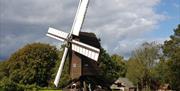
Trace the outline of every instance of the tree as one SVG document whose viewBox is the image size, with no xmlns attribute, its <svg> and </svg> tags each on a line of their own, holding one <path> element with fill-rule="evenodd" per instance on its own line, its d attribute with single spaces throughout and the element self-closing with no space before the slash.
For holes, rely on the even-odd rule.
<svg viewBox="0 0 180 91">
<path fill-rule="evenodd" d="M 129 60 L 127 64 L 127 72 L 126 77 L 130 79 L 132 81 L 142 89 L 147 89 L 145 90 L 149 89 L 154 88 L 151 83 L 155 82 L 153 80 L 153 69 L 157 63 L 159 58 L 159 54 L 160 46 L 158 45 L 154 42 L 151 43 L 144 43 L 140 48 L 136 49 L 132 56 Z"/>
<path fill-rule="evenodd" d="M 116 78 L 123 77 L 125 76 L 126 69 L 125 64 L 122 60 L 124 59 L 122 57 L 118 55 L 114 55 L 110 56 L 102 47 L 101 50 L 99 61 L 99 66 L 102 71 L 103 72 L 101 72 L 105 79 L 111 82 L 113 82 L 113 81 L 118 79 Z"/>
<path fill-rule="evenodd" d="M 28 44 L 13 54 L 11 56 L 8 60 L 7 70 L 8 68 L 7 76 L 10 80 L 18 84 L 22 84 L 27 85 L 35 84 L 38 86 L 45 87 L 43 86 L 48 86 L 49 82 L 51 79 L 51 74 L 53 73 L 52 69 L 54 68 L 56 60 L 58 59 L 58 53 L 57 49 L 53 46 L 51 46 L 47 44 L 38 43 L 34 43 L 32 44 Z"/>
<path fill-rule="evenodd" d="M 170 36 L 170 40 L 164 42 L 163 51 L 164 54 L 167 60 L 167 63 L 171 71 L 171 74 L 169 75 L 171 78 L 169 82 L 173 88 L 174 89 L 178 91 L 179 89 L 180 91 L 180 78 L 179 80 L 180 74 L 180 23 L 176 29 L 174 29 L 174 35 L 172 35 Z"/>
<path fill-rule="evenodd" d="M 3 78 L 8 76 L 8 72 L 7 65 L 8 65 L 7 61 L 1 61 L 0 64 L 0 80 L 4 79 Z"/>
<path fill-rule="evenodd" d="M 115 62 L 117 66 L 117 68 L 116 68 L 118 73 L 117 73 L 119 77 L 122 76 L 120 77 L 125 77 L 126 72 L 127 70 L 126 63 L 122 56 L 115 54 L 114 53 L 111 57 L 111 60 Z"/>
<path fill-rule="evenodd" d="M 159 85 L 165 85 L 163 84 L 169 83 L 170 79 L 171 81 L 171 75 L 170 77 L 171 71 L 172 70 L 170 70 L 166 60 L 163 58 L 162 58 L 155 67 L 153 71 L 154 71 L 153 76 L 158 82 Z"/>
</svg>

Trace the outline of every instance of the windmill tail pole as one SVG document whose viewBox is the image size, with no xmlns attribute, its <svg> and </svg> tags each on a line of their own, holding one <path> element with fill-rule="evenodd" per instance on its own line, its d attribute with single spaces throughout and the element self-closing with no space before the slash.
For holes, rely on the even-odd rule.
<svg viewBox="0 0 180 91">
<path fill-rule="evenodd" d="M 57 88 L 62 72 L 63 68 L 66 58 L 68 50 L 68 48 L 66 46 L 64 52 L 62 59 L 61 58 L 61 63 L 56 76 L 54 83 Z"/>
</svg>

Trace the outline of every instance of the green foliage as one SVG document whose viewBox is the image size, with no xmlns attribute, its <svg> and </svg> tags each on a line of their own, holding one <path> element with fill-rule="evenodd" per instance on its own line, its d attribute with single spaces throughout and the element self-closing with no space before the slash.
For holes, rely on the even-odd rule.
<svg viewBox="0 0 180 91">
<path fill-rule="evenodd" d="M 170 86 L 174 88 L 172 89 L 179 90 L 180 90 L 180 78 L 179 80 L 180 74 L 180 23 L 177 28 L 174 31 L 174 35 L 172 35 L 170 36 L 170 40 L 164 42 L 164 45 L 163 50 L 164 54 L 167 59 L 167 63 L 171 73 L 168 75 L 171 77 L 169 83 L 172 85 Z"/>
<path fill-rule="evenodd" d="M 0 90 L 3 91 L 36 91 L 41 87 L 36 86 L 35 84 L 29 85 L 19 84 L 14 82 L 8 78 L 4 77 L 0 82 Z"/>
<path fill-rule="evenodd" d="M 15 89 L 14 87 L 19 90 L 19 88 L 25 89 L 36 88 L 39 86 L 41 87 L 48 86 L 50 81 L 53 79 L 51 79 L 52 77 L 53 71 L 52 71 L 55 66 L 55 63 L 58 58 L 58 52 L 56 48 L 47 44 L 38 43 L 34 43 L 32 44 L 28 44 L 13 54 L 11 56 L 8 60 L 1 63 L 0 65 L 4 65 L 0 68 L 0 79 L 4 79 L 0 81 L 2 83 L 1 86 L 6 89 L 6 86 L 8 86 L 8 88 L 12 88 Z"/>
<path fill-rule="evenodd" d="M 8 69 L 6 68 L 8 64 L 8 62 L 7 61 L 3 61 L 1 62 L 0 63 L 0 81 L 5 77 L 9 76 L 8 75 Z"/>
<path fill-rule="evenodd" d="M 169 76 L 170 74 L 170 70 L 168 66 L 168 63 L 163 59 L 161 59 L 154 69 L 153 72 L 154 70 L 153 77 L 158 80 L 159 84 L 164 84 L 169 83 L 171 77 Z"/>
<path fill-rule="evenodd" d="M 127 70 L 126 63 L 122 56 L 115 54 L 114 53 L 111 57 L 111 60 L 114 61 L 114 62 L 116 66 L 117 73 L 119 77 L 125 77 L 126 72 Z"/>
<path fill-rule="evenodd" d="M 156 65 L 159 58 L 159 53 L 160 47 L 154 43 L 144 43 L 141 47 L 134 52 L 132 57 L 129 60 L 127 64 L 127 72 L 126 77 L 130 79 L 132 81 L 137 85 L 138 84 L 141 89 L 145 88 L 146 89 L 152 87 L 151 84 L 153 81 L 153 70 Z"/>
<path fill-rule="evenodd" d="M 125 63 L 123 62 L 123 58 L 121 56 L 115 55 L 114 55 L 110 57 L 111 56 L 107 53 L 106 52 L 104 49 L 101 49 L 101 52 L 99 60 L 99 66 L 102 71 L 101 74 L 102 72 L 102 74 L 106 80 L 112 82 L 121 76 L 124 76 L 126 71 Z"/>
<path fill-rule="evenodd" d="M 0 87 L 2 91 L 16 91 L 17 89 L 17 87 L 15 83 L 8 79 L 9 78 L 3 77 L 5 78 L 1 79 L 0 83 Z M 22 91 L 22 90 L 21 89 L 21 91 Z"/>
</svg>

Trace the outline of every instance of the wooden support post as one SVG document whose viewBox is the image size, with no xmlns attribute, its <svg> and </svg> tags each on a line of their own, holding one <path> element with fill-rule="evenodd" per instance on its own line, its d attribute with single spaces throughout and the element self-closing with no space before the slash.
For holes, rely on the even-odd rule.
<svg viewBox="0 0 180 91">
<path fill-rule="evenodd" d="M 83 88 L 84 86 L 83 91 L 87 91 L 87 88 L 86 83 L 87 82 L 83 81 Z"/>
</svg>

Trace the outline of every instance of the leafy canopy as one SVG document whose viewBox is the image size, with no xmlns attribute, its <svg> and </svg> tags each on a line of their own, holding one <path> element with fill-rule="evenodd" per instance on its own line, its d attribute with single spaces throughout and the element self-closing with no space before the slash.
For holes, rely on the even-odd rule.
<svg viewBox="0 0 180 91">
<path fill-rule="evenodd" d="M 7 61 L 8 63 L 6 69 L 7 71 L 6 76 L 12 81 L 19 84 L 23 84 L 26 85 L 31 84 L 35 84 L 42 87 L 44 86 L 48 86 L 48 84 L 51 79 L 52 69 L 55 65 L 55 62 L 58 58 L 57 49 L 53 46 L 51 46 L 47 44 L 38 43 L 34 43 L 32 44 L 28 44 L 13 54 L 11 56 Z"/>
<path fill-rule="evenodd" d="M 168 79 L 170 84 L 171 84 L 171 88 L 172 87 L 176 90 L 180 90 L 180 78 L 179 80 L 180 74 L 180 23 L 175 30 L 174 28 L 174 35 L 172 35 L 170 36 L 170 40 L 164 42 L 164 45 L 163 50 L 164 54 L 167 59 L 168 63 L 167 61 L 167 64 L 169 67 L 171 73 L 169 75 L 170 79 Z"/>
</svg>

